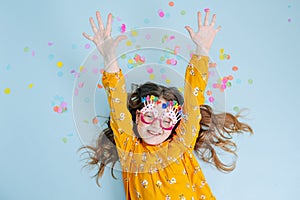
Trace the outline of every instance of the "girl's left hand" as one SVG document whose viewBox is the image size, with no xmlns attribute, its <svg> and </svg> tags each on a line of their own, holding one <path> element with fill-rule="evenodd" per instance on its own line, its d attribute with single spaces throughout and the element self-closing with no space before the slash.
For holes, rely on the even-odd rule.
<svg viewBox="0 0 300 200">
<path fill-rule="evenodd" d="M 197 55 L 208 56 L 209 52 L 210 49 L 216 34 L 218 32 L 221 30 L 221 25 L 220 27 L 219 25 L 217 29 L 214 29 L 215 22 L 216 18 L 216 14 L 213 15 L 211 23 L 209 25 L 209 12 L 211 11 L 207 11 L 205 16 L 204 25 L 202 23 L 201 13 L 202 12 L 198 11 L 198 32 L 195 33 L 191 27 L 187 26 L 185 26 L 185 27 L 189 33 L 192 40 L 197 46 L 196 53 Z"/>
</svg>

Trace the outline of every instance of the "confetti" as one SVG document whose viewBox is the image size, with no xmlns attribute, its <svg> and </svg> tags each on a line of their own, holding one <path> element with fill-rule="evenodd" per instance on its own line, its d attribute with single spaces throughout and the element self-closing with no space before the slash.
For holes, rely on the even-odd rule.
<svg viewBox="0 0 300 200">
<path fill-rule="evenodd" d="M 86 44 L 85 47 L 85 49 L 88 49 L 92 46 L 90 44 Z"/>
<path fill-rule="evenodd" d="M 93 55 L 92 58 L 93 60 L 97 60 L 98 58 L 98 56 L 97 55 Z"/>
<path fill-rule="evenodd" d="M 150 34 L 146 34 L 145 38 L 148 40 L 152 39 L 151 38 L 151 35 Z"/>
<path fill-rule="evenodd" d="M 6 67 L 6 70 L 10 70 L 11 69 L 11 65 L 9 63 Z"/>
<path fill-rule="evenodd" d="M 31 55 L 34 56 L 35 56 L 35 51 L 32 51 Z"/>
<path fill-rule="evenodd" d="M 251 79 L 249 79 L 248 82 L 249 84 L 253 84 L 253 80 Z"/>
<path fill-rule="evenodd" d="M 149 78 L 152 80 L 156 79 L 155 78 L 155 75 L 154 74 L 150 74 Z"/>
<path fill-rule="evenodd" d="M 147 67 L 147 72 L 151 74 L 152 74 L 154 70 L 153 69 L 152 67 Z"/>
<path fill-rule="evenodd" d="M 182 15 L 185 15 L 186 13 L 187 12 L 183 10 L 179 13 Z"/>
<path fill-rule="evenodd" d="M 177 64 L 177 60 L 172 58 L 173 59 L 168 59 L 166 60 L 166 64 L 171 65 L 176 65 Z"/>
<path fill-rule="evenodd" d="M 132 46 L 132 42 L 129 40 L 127 41 L 126 42 L 127 47 L 128 46 Z"/>
<path fill-rule="evenodd" d="M 291 22 L 291 18 L 288 18 L 288 22 Z"/>
<path fill-rule="evenodd" d="M 215 99 L 213 98 L 215 97 L 209 97 L 208 100 L 209 98 L 209 102 L 213 103 Z"/>
<path fill-rule="evenodd" d="M 64 72 L 61 71 L 57 72 L 57 75 L 60 77 L 64 76 L 63 75 L 63 73 Z"/>
<path fill-rule="evenodd" d="M 62 68 L 63 66 L 63 62 L 62 61 L 58 61 L 56 65 L 57 65 L 58 68 Z"/>
<path fill-rule="evenodd" d="M 172 7 L 174 6 L 174 2 L 172 1 L 171 1 L 167 4 Z"/>
<path fill-rule="evenodd" d="M 100 89 L 102 89 L 104 87 L 100 84 L 99 84 L 96 86 Z"/>
<path fill-rule="evenodd" d="M 67 143 L 67 138 L 65 137 L 61 139 L 63 140 L 62 141 L 65 143 Z"/>
<path fill-rule="evenodd" d="M 27 52 L 25 53 L 29 52 L 29 47 L 25 47 L 24 50 L 24 52 Z"/>
<path fill-rule="evenodd" d="M 145 24 L 149 24 L 150 22 L 151 21 L 147 18 L 145 18 L 144 21 Z"/>
<path fill-rule="evenodd" d="M 238 67 L 237 66 L 233 66 L 232 69 L 233 71 L 237 71 L 238 69 Z"/>
<path fill-rule="evenodd" d="M 204 11 L 205 12 L 209 12 L 211 10 L 209 8 L 205 8 Z"/>
<path fill-rule="evenodd" d="M 124 24 L 122 24 L 120 28 L 120 32 L 122 33 L 126 32 L 126 25 Z"/>
<path fill-rule="evenodd" d="M 163 18 L 165 15 L 165 14 L 162 9 L 159 9 L 158 12 L 159 17 Z"/>
<path fill-rule="evenodd" d="M 135 30 L 131 30 L 131 34 L 134 38 L 135 37 L 138 35 L 138 32 Z"/>
<path fill-rule="evenodd" d="M 28 85 L 29 90 L 30 89 L 34 86 L 33 85 L 32 83 Z"/>
<path fill-rule="evenodd" d="M 10 88 L 5 88 L 4 90 L 4 94 L 10 94 L 11 92 Z"/>
<path fill-rule="evenodd" d="M 240 110 L 238 106 L 234 106 L 233 109 L 235 112 L 239 112 L 239 110 Z"/>
<path fill-rule="evenodd" d="M 48 46 L 52 46 L 54 43 L 52 42 L 48 42 Z"/>
<path fill-rule="evenodd" d="M 48 57 L 49 60 L 53 60 L 54 59 L 54 55 L 52 54 L 51 53 Z"/>
</svg>

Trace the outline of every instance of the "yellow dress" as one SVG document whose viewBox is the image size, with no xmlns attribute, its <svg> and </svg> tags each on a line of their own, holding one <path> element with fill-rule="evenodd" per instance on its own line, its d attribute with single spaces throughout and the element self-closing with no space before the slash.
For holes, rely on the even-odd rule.
<svg viewBox="0 0 300 200">
<path fill-rule="evenodd" d="M 200 128 L 199 122 L 201 118 L 199 105 L 204 104 L 204 91 L 207 83 L 208 75 L 208 66 L 209 58 L 206 56 L 201 56 L 193 55 L 186 69 L 184 91 L 184 104 L 182 107 L 183 115 L 179 125 L 176 129 L 176 134 L 171 138 L 159 145 L 149 145 L 139 140 L 134 133 L 134 128 L 131 115 L 127 108 L 127 95 L 125 85 L 125 80 L 121 70 L 115 73 L 103 72 L 102 82 L 107 94 L 110 110 L 110 115 L 111 119 L 110 124 L 113 131 L 120 162 L 122 167 L 123 182 L 127 200 L 143 199 L 146 200 L 171 200 L 175 199 L 184 200 L 196 200 L 201 199 L 211 200 L 215 199 L 206 181 L 198 162 L 193 154 L 193 150 Z"/>
</svg>

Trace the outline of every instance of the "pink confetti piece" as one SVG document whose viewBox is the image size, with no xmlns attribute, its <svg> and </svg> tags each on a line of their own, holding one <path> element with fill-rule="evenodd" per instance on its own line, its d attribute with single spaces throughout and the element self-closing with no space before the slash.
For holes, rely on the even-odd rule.
<svg viewBox="0 0 300 200">
<path fill-rule="evenodd" d="M 209 8 L 205 8 L 204 10 L 205 12 L 209 12 L 211 10 Z"/>
</svg>

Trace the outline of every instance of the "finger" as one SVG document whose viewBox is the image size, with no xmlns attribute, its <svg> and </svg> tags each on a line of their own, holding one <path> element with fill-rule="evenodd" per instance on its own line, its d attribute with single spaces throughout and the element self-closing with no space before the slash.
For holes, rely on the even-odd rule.
<svg viewBox="0 0 300 200">
<path fill-rule="evenodd" d="M 86 33 L 84 32 L 82 33 L 85 38 L 92 41 L 93 39 L 93 37 L 92 37 Z"/>
<path fill-rule="evenodd" d="M 214 14 L 212 18 L 212 20 L 210 26 L 212 26 L 212 28 L 215 24 L 216 18 L 216 14 Z"/>
<path fill-rule="evenodd" d="M 100 30 L 104 30 L 104 27 L 101 16 L 99 11 L 97 11 L 96 14 L 97 19 L 99 28 Z"/>
<path fill-rule="evenodd" d="M 127 36 L 125 35 L 121 35 L 117 37 L 116 40 L 117 44 L 123 40 L 126 40 L 127 38 Z"/>
<path fill-rule="evenodd" d="M 109 13 L 106 26 L 106 34 L 107 36 L 111 35 L 111 31 L 112 27 L 111 29 L 112 25 L 112 15 L 113 14 Z"/>
<path fill-rule="evenodd" d="M 91 16 L 89 20 L 91 25 L 91 26 L 94 33 L 95 34 L 98 30 L 96 26 L 92 17 Z"/>
<path fill-rule="evenodd" d="M 222 27 L 220 26 L 218 26 L 217 30 L 216 28 L 216 33 L 220 31 Z"/>
<path fill-rule="evenodd" d="M 206 13 L 204 22 L 204 26 L 208 26 L 209 20 L 209 15 L 210 11 L 208 10 Z"/>
<path fill-rule="evenodd" d="M 200 28 L 202 25 L 202 18 L 201 13 L 202 12 L 198 11 L 198 30 L 200 30 Z"/>
<path fill-rule="evenodd" d="M 191 38 L 193 38 L 194 34 L 194 32 L 191 27 L 187 26 L 185 26 L 185 27 L 189 33 Z"/>
</svg>

